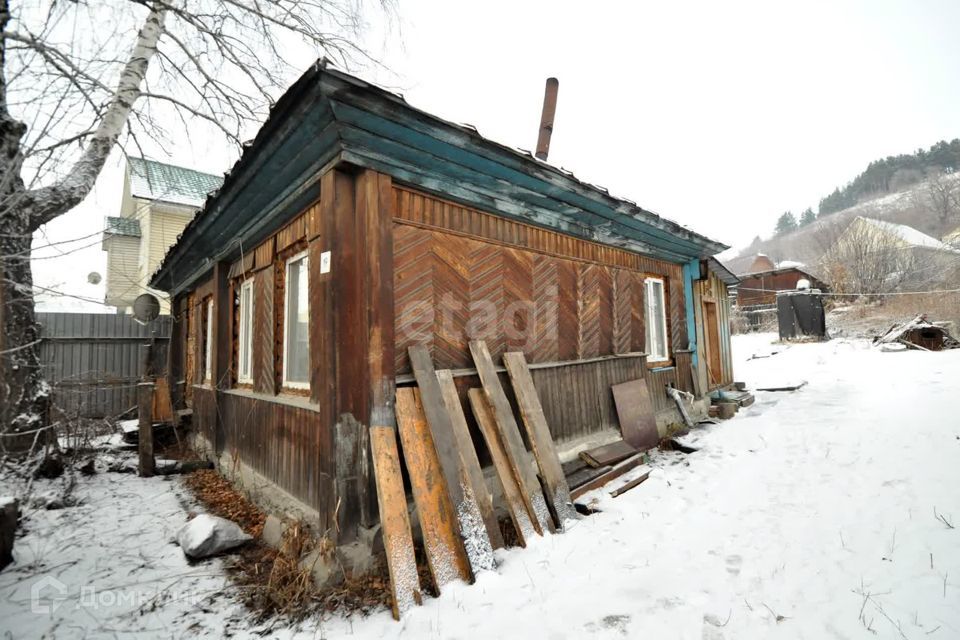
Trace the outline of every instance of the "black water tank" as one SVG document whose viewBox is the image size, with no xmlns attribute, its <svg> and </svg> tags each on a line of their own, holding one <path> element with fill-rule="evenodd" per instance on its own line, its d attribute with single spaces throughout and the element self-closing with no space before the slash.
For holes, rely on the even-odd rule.
<svg viewBox="0 0 960 640">
<path fill-rule="evenodd" d="M 785 340 L 806 337 L 813 337 L 821 339 L 826 338 L 825 316 L 823 306 L 822 297 L 819 290 L 800 290 L 796 291 L 785 291 L 777 293 L 777 310 L 780 340 Z"/>
</svg>

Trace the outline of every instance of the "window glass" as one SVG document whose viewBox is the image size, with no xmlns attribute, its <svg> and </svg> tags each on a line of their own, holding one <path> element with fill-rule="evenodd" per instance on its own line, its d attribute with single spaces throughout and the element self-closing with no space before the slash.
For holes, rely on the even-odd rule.
<svg viewBox="0 0 960 640">
<path fill-rule="evenodd" d="M 309 323 L 308 296 L 307 256 L 304 252 L 287 261 L 285 291 L 284 377 L 284 383 L 289 386 L 304 388 L 309 387 L 309 340 L 308 327 Z"/>
<path fill-rule="evenodd" d="M 646 336 L 646 350 L 648 354 L 648 361 L 662 361 L 668 359 L 668 349 L 664 286 L 663 280 L 658 279 L 647 279 L 645 283 L 645 314 Z"/>
<path fill-rule="evenodd" d="M 206 324 L 204 354 L 204 380 L 208 382 L 212 381 L 212 353 L 213 331 L 213 301 L 209 300 L 206 306 Z"/>
<path fill-rule="evenodd" d="M 253 312 L 253 280 L 247 280 L 241 285 L 238 311 L 239 315 L 238 371 L 238 381 L 248 383 L 252 381 L 251 362 L 253 333 L 252 328 Z"/>
</svg>

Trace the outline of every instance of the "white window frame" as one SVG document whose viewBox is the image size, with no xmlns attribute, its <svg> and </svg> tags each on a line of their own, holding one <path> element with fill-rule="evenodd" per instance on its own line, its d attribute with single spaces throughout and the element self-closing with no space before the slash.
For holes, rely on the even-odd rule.
<svg viewBox="0 0 960 640">
<path fill-rule="evenodd" d="M 212 376 L 213 372 L 212 359 L 213 325 L 214 307 L 212 299 L 207 301 L 206 306 L 206 324 L 204 354 L 204 382 L 208 384 L 212 384 Z"/>
<path fill-rule="evenodd" d="M 651 336 L 650 320 L 658 320 L 663 330 L 663 353 L 648 352 L 646 361 L 653 363 L 666 362 L 670 360 L 670 350 L 666 310 L 667 301 L 666 296 L 666 284 L 664 278 L 646 278 L 644 284 L 644 301 L 646 309 L 645 319 L 647 338 Z M 659 318 L 655 318 L 652 292 L 656 283 L 660 284 L 661 301 Z M 653 341 L 648 339 L 650 349 L 654 347 Z"/>
<path fill-rule="evenodd" d="M 240 287 L 238 308 L 239 322 L 237 358 L 238 356 L 237 379 L 239 383 L 252 383 L 253 314 L 254 299 L 253 294 L 253 279 L 249 279 L 242 282 Z M 244 309 L 244 297 L 247 297 L 246 309 Z"/>
<path fill-rule="evenodd" d="M 290 264 L 307 258 L 308 251 L 304 250 L 288 258 L 285 263 L 284 276 L 284 320 L 282 386 L 293 389 L 310 389 L 310 383 L 308 379 L 306 382 L 288 380 L 288 366 L 289 362 L 288 355 L 289 335 L 290 313 L 290 296 L 292 287 L 289 286 L 290 278 Z M 309 280 L 308 271 L 304 272 L 307 277 L 308 286 L 309 288 Z M 309 352 L 309 327 L 308 329 L 308 354 Z M 309 296 L 308 298 L 308 319 L 309 317 Z M 309 261 L 307 261 L 307 269 L 309 269 Z"/>
</svg>

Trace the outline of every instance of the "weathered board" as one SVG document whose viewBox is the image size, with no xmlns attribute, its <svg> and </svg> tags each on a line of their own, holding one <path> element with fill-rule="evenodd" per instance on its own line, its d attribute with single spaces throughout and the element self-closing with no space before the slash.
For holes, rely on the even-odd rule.
<svg viewBox="0 0 960 640">
<path fill-rule="evenodd" d="M 460 537 L 458 521 L 446 486 L 444 482 L 433 439 L 424 414 L 418 391 L 413 388 L 399 388 L 396 393 L 396 413 L 403 452 L 416 506 L 429 566 L 438 590 L 456 579 L 470 581 L 470 571 L 468 559 Z"/>
<path fill-rule="evenodd" d="M 590 481 L 608 472 L 613 467 L 607 466 L 596 468 L 589 466 L 584 463 L 584 467 L 566 476 L 568 484 L 572 489 L 576 489 Z"/>
<path fill-rule="evenodd" d="M 506 352 L 502 358 L 512 383 L 524 426 L 540 471 L 540 475 L 543 481 L 548 504 L 554 516 L 557 527 L 562 529 L 566 520 L 576 520 L 577 516 L 570 498 L 570 493 L 544 413 L 523 352 Z"/>
<path fill-rule="evenodd" d="M 471 488 L 470 477 L 462 460 L 460 442 L 455 434 L 450 413 L 447 409 L 443 394 L 428 351 L 421 345 L 409 347 L 409 355 L 418 384 L 421 402 L 436 451 L 437 457 L 459 525 L 459 529 L 473 573 L 495 569 L 492 547 L 476 497 Z"/>
<path fill-rule="evenodd" d="M 535 473 L 527 461 L 526 451 L 512 409 L 500 383 L 490 354 L 484 341 L 470 341 L 469 346 L 482 384 L 492 409 L 497 429 L 501 436 L 504 449 L 510 464 L 513 468 L 532 522 L 537 533 L 555 530 L 546 501 Z"/>
<path fill-rule="evenodd" d="M 648 479 L 651 469 L 648 467 L 637 477 L 627 482 L 621 486 L 615 489 L 610 492 L 611 497 L 617 497 L 638 486 Z"/>
<path fill-rule="evenodd" d="M 592 467 L 597 468 L 614 464 L 638 453 L 638 450 L 623 440 L 619 440 L 612 443 L 581 452 L 579 455 L 582 460 Z"/>
<path fill-rule="evenodd" d="M 393 616 L 398 620 L 407 611 L 420 603 L 421 596 L 410 524 L 397 447 L 395 430 L 388 427 L 370 427 L 370 438 L 384 546 L 391 583 Z"/>
<path fill-rule="evenodd" d="M 494 549 L 503 548 L 504 544 L 494 509 L 492 497 L 486 484 L 481 466 L 469 430 L 453 377 L 449 370 L 438 370 L 436 374 L 442 393 L 444 403 L 450 418 L 457 441 L 461 462 L 469 480 L 468 486 L 479 510 L 491 544 Z"/>
<path fill-rule="evenodd" d="M 611 386 L 623 439 L 632 446 L 640 450 L 647 450 L 657 445 L 659 438 L 655 415 L 651 402 L 646 382 L 643 378 Z"/>
<path fill-rule="evenodd" d="M 573 500 L 577 500 L 585 494 L 606 484 L 638 466 L 642 463 L 643 457 L 642 453 L 622 461 L 613 467 L 607 472 L 578 487 L 571 492 Z"/>
<path fill-rule="evenodd" d="M 507 509 L 515 528 L 519 543 L 523 546 L 537 533 L 528 512 L 517 478 L 501 441 L 494 416 L 485 393 L 482 389 L 469 389 L 468 396 L 472 410 L 488 448 L 500 482 Z"/>
</svg>

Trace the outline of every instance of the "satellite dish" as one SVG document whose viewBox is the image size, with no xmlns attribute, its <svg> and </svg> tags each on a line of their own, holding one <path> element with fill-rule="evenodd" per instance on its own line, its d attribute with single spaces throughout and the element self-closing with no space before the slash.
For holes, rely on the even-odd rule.
<svg viewBox="0 0 960 640">
<path fill-rule="evenodd" d="M 135 319 L 140 322 L 145 324 L 154 320 L 159 316 L 160 310 L 160 304 L 158 299 L 153 294 L 145 293 L 138 296 L 133 303 L 133 311 Z"/>
<path fill-rule="evenodd" d="M 89 284 L 95 285 L 99 284 L 102 280 L 102 276 L 97 272 L 93 271 L 88 274 L 87 279 Z"/>
</svg>

